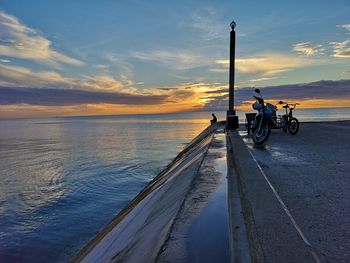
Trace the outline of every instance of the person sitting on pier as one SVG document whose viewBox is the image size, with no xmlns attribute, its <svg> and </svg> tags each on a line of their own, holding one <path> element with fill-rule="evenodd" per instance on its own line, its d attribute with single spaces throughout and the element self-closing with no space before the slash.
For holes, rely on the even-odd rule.
<svg viewBox="0 0 350 263">
<path fill-rule="evenodd" d="M 213 119 L 211 121 L 211 125 L 217 122 L 217 118 L 214 113 L 212 113 Z"/>
</svg>

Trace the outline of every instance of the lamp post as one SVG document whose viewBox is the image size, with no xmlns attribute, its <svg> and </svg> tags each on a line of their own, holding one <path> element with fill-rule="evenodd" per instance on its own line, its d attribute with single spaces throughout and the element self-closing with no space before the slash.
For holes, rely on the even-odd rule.
<svg viewBox="0 0 350 263">
<path fill-rule="evenodd" d="M 236 25 L 235 21 L 232 21 L 230 25 L 231 26 L 230 39 L 230 51 L 229 82 L 229 108 L 227 112 L 227 120 L 226 124 L 228 129 L 235 129 L 239 127 L 238 118 L 234 109 L 234 93 L 235 71 L 235 46 L 236 34 L 235 29 Z"/>
</svg>

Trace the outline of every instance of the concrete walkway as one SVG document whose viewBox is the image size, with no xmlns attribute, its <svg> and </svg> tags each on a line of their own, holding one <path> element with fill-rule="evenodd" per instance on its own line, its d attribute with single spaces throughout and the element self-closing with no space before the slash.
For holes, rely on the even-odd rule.
<svg viewBox="0 0 350 263">
<path fill-rule="evenodd" d="M 230 137 L 233 148 L 234 161 L 239 174 L 242 202 L 251 245 L 251 253 L 255 262 L 350 262 L 350 168 L 349 148 L 350 144 L 350 122 L 332 122 L 327 123 L 301 123 L 300 132 L 295 136 L 284 134 L 279 130 L 273 131 L 266 145 L 261 147 L 254 146 L 252 141 L 245 132 L 230 132 Z"/>
</svg>

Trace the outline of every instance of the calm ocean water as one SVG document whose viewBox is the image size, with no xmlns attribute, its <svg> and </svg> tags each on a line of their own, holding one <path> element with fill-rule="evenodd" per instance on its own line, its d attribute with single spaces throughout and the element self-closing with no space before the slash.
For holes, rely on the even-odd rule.
<svg viewBox="0 0 350 263">
<path fill-rule="evenodd" d="M 78 117 L 22 120 L 0 120 L 0 262 L 65 262 L 106 224 L 158 173 L 183 149 L 185 145 L 207 126 L 211 115 L 207 112 L 194 113 L 133 116 Z M 303 121 L 337 120 L 350 119 L 350 108 L 340 109 L 296 110 L 294 115 Z M 219 112 L 217 116 L 222 120 L 225 113 Z M 243 113 L 239 112 L 239 117 L 243 118 Z"/>
</svg>

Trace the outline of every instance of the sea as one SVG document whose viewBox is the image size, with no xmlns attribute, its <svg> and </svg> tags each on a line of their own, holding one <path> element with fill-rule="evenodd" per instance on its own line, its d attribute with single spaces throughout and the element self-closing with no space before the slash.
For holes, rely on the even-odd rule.
<svg viewBox="0 0 350 263">
<path fill-rule="evenodd" d="M 194 112 L 170 114 L 76 117 L 57 117 L 53 118 L 0 120 L 0 262 L 66 262 L 91 239 L 131 200 L 197 135 L 210 124 L 211 112 Z M 294 115 L 301 121 L 323 121 L 350 120 L 350 108 L 337 108 L 335 109 L 296 109 Z M 225 112 L 215 112 L 219 120 L 225 120 Z M 242 124 L 246 112 L 236 112 Z"/>
</svg>

